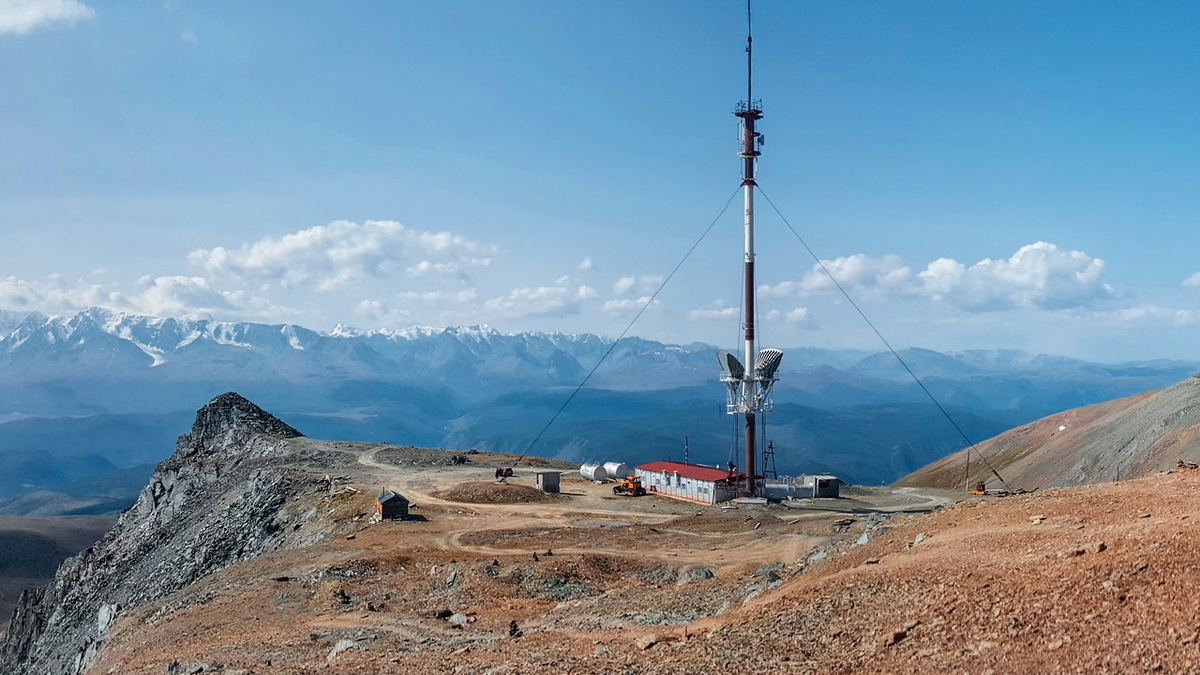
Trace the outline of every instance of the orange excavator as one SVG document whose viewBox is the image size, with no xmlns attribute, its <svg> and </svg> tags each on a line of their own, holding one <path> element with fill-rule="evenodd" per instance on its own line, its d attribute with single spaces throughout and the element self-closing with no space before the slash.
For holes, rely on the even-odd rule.
<svg viewBox="0 0 1200 675">
<path fill-rule="evenodd" d="M 619 495 L 642 496 L 648 493 L 642 485 L 640 476 L 631 476 L 621 479 L 619 483 L 613 487 L 613 495 Z"/>
</svg>

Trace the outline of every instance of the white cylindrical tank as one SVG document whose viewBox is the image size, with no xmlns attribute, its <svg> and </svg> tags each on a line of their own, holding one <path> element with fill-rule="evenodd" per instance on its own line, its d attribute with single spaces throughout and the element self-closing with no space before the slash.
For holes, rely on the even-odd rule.
<svg viewBox="0 0 1200 675">
<path fill-rule="evenodd" d="M 792 495 L 791 490 L 792 486 L 785 484 L 769 484 L 763 485 L 763 496 L 769 499 L 778 500 L 785 500 Z"/>
<path fill-rule="evenodd" d="M 631 476 L 633 473 L 628 466 L 620 462 L 605 462 L 603 467 L 608 477 L 613 479 L 618 480 Z"/>
<path fill-rule="evenodd" d="M 604 482 L 609 477 L 603 465 L 592 463 L 581 464 L 580 472 L 581 476 L 587 480 Z"/>
</svg>

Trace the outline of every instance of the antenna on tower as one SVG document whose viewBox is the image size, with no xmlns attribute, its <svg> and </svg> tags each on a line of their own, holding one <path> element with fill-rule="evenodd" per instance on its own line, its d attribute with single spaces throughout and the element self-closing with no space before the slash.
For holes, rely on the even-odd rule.
<svg viewBox="0 0 1200 675">
<path fill-rule="evenodd" d="M 747 0 L 747 44 L 746 48 L 747 58 L 747 101 L 753 101 L 752 92 L 752 27 L 751 0 Z"/>
<path fill-rule="evenodd" d="M 742 160 L 742 182 L 745 203 L 744 222 L 745 235 L 744 254 L 744 310 L 743 357 L 741 361 L 726 351 L 719 352 L 718 359 L 722 369 L 722 380 L 728 387 L 727 413 L 745 417 L 745 492 L 749 497 L 756 494 L 759 481 L 763 476 L 756 459 L 757 451 L 756 416 L 772 411 L 771 390 L 782 355 L 778 350 L 757 351 L 755 344 L 756 288 L 755 279 L 754 218 L 754 195 L 757 160 L 762 142 L 761 134 L 756 130 L 756 122 L 763 117 L 761 102 L 753 99 L 752 82 L 752 25 L 751 2 L 747 0 L 747 99 L 738 104 L 734 114 L 740 119 L 739 156 Z"/>
</svg>

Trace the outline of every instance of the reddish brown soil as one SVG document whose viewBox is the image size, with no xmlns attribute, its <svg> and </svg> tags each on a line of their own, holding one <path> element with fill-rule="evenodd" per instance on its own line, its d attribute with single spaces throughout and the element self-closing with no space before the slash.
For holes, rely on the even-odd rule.
<svg viewBox="0 0 1200 675">
<path fill-rule="evenodd" d="M 1057 487 L 1067 487 L 1148 476 L 1175 466 L 1178 461 L 1200 462 L 1200 422 L 1196 422 L 1200 404 L 1200 376 L 1194 376 L 1168 388 L 1057 413 L 1006 432 L 930 464 L 897 481 L 895 485 L 966 489 L 982 481 L 988 489 L 1033 490 Z"/>
<path fill-rule="evenodd" d="M 998 498 L 967 500 L 927 515 L 898 514 L 871 529 L 873 515 L 862 501 L 839 515 L 828 508 L 740 507 L 736 512 L 649 499 L 603 500 L 604 485 L 573 501 L 457 508 L 444 502 L 422 505 L 430 520 L 355 525 L 354 539 L 341 536 L 313 549 L 285 551 L 229 568 L 163 600 L 123 612 L 90 675 L 112 672 L 162 675 L 171 662 L 250 673 L 689 673 L 721 671 L 779 673 L 1200 673 L 1200 595 L 1191 592 L 1200 571 L 1200 472 L 1189 470 L 1132 481 Z M 572 527 L 598 518 L 633 523 L 626 527 Z M 462 614 L 461 629 L 436 616 L 441 609 Z M 865 526 L 878 537 L 853 547 Z M 815 547 L 829 555 L 810 562 Z"/>
<path fill-rule="evenodd" d="M 468 482 L 456 485 L 448 489 L 430 493 L 436 498 L 453 502 L 477 504 L 509 504 L 554 501 L 555 497 L 533 487 L 503 483 L 499 484 L 486 482 Z"/>
</svg>

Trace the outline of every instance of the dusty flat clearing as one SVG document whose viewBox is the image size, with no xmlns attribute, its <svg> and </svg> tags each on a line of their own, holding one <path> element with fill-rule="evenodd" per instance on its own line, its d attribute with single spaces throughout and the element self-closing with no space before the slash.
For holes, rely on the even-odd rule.
<svg viewBox="0 0 1200 675">
<path fill-rule="evenodd" d="M 351 672 L 458 673 L 691 673 L 715 668 L 805 673 L 1200 672 L 1200 596 L 1189 592 L 1200 572 L 1200 471 L 1184 471 L 1133 481 L 1002 498 L 966 500 L 927 514 L 918 512 L 954 502 L 953 492 L 854 488 L 847 499 L 772 506 L 704 507 L 659 497 L 613 497 L 610 486 L 564 479 L 562 497 L 534 503 L 463 503 L 440 499 L 434 494 L 467 483 L 486 483 L 504 456 L 473 457 L 465 466 L 442 465 L 383 446 L 338 443 L 348 460 L 313 517 L 327 519 L 337 535 L 318 547 L 276 553 L 227 568 L 161 600 L 123 611 L 91 673 L 124 673 L 207 672 L 284 673 Z M 409 497 L 419 520 L 370 523 L 374 496 L 384 485 Z M 521 465 L 511 483 L 532 486 L 531 469 Z"/>
</svg>

